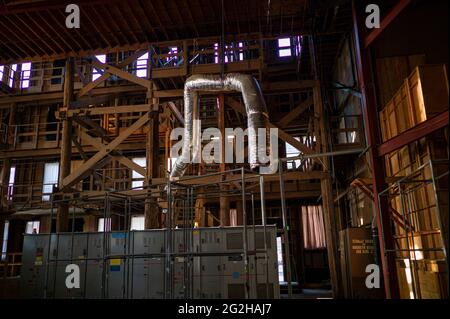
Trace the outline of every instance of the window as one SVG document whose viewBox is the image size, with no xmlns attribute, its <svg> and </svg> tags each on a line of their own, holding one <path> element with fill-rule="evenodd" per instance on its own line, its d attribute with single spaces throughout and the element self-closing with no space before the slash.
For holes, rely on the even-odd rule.
<svg viewBox="0 0 450 319">
<path fill-rule="evenodd" d="M 31 66 L 31 62 L 26 62 L 28 63 L 23 63 L 22 66 L 20 84 L 21 88 L 28 88 L 30 84 Z"/>
<path fill-rule="evenodd" d="M 171 173 L 174 168 L 177 158 L 178 157 L 171 157 L 167 159 L 168 163 L 167 164 L 167 170 Z"/>
<path fill-rule="evenodd" d="M 92 81 L 94 81 L 100 77 L 103 73 L 102 71 L 95 68 L 93 70 L 92 77 Z M 96 55 L 95 57 L 102 63 L 106 63 L 106 55 Z"/>
<path fill-rule="evenodd" d="M 65 67 L 65 60 L 63 59 L 59 60 L 57 60 L 53 61 L 53 65 L 51 81 L 51 85 L 58 85 L 62 84 L 63 80 L 63 71 Z"/>
<path fill-rule="evenodd" d="M 289 57 L 292 55 L 291 48 L 291 39 L 289 38 L 281 38 L 283 39 L 278 39 L 278 51 L 279 57 Z"/>
<path fill-rule="evenodd" d="M 1 259 L 2 261 L 6 260 L 7 249 L 7 245 L 9 234 L 9 221 L 5 221 L 4 225 L 4 229 L 2 243 L 2 250 Z"/>
<path fill-rule="evenodd" d="M 241 48 L 241 50 L 239 50 L 239 59 L 237 60 L 242 61 L 244 60 L 244 54 L 242 49 L 243 47 L 243 43 L 241 42 L 239 42 L 238 45 L 239 48 Z"/>
<path fill-rule="evenodd" d="M 143 189 L 144 181 L 144 176 L 133 170 L 132 173 L 132 188 L 135 189 Z M 133 158 L 132 161 L 138 165 L 144 168 L 146 167 L 146 158 L 144 157 L 142 158 Z"/>
<path fill-rule="evenodd" d="M 40 222 L 38 221 L 28 221 L 26 225 L 25 233 L 28 234 L 38 234 L 39 232 L 40 226 Z"/>
<path fill-rule="evenodd" d="M 51 194 L 53 190 L 53 186 L 58 184 L 59 170 L 59 164 L 58 162 L 55 162 L 51 163 L 46 163 L 44 169 L 43 187 L 42 190 L 43 195 L 42 198 L 43 201 L 49 201 L 50 199 L 50 194 Z"/>
<path fill-rule="evenodd" d="M 166 59 L 166 65 L 173 66 L 177 66 L 178 60 L 178 47 L 170 47 L 169 50 L 169 54 L 171 54 L 171 56 L 168 56 Z"/>
<path fill-rule="evenodd" d="M 146 78 L 147 76 L 147 63 L 149 56 L 148 52 L 147 52 L 137 59 L 136 64 L 136 76 L 143 78 Z"/>
<path fill-rule="evenodd" d="M 219 45 L 220 44 L 216 43 L 214 45 L 214 63 L 217 64 L 219 63 Z"/>
<path fill-rule="evenodd" d="M 16 167 L 14 166 L 12 166 L 10 170 L 10 173 L 8 187 L 8 192 L 7 196 L 8 200 L 12 200 L 12 198 L 14 190 L 15 177 Z"/>
<path fill-rule="evenodd" d="M 13 64 L 10 69 L 9 78 L 8 83 L 9 87 L 13 87 L 14 81 L 15 73 L 17 69 L 17 64 Z"/>
<path fill-rule="evenodd" d="M 0 83 L 3 79 L 4 71 L 4 65 L 0 65 Z"/>
<path fill-rule="evenodd" d="M 290 144 L 289 143 L 285 143 L 286 157 L 288 158 L 292 157 L 296 157 L 300 156 L 301 152 L 296 148 Z M 287 162 L 287 169 L 295 169 L 300 167 L 301 161 L 302 160 L 298 159 L 296 160 L 292 160 Z M 299 137 L 295 137 L 296 140 L 300 141 L 300 139 Z"/>
<path fill-rule="evenodd" d="M 106 225 L 105 222 L 105 218 L 99 218 L 98 221 L 98 232 L 111 231 L 111 218 L 106 218 Z"/>
<path fill-rule="evenodd" d="M 133 216 L 131 219 L 131 223 L 130 230 L 144 230 L 145 226 L 145 217 L 143 216 Z"/>
<path fill-rule="evenodd" d="M 282 242 L 281 237 L 277 237 L 276 244 L 277 242 L 277 258 L 278 272 L 279 282 L 284 282 L 284 266 L 283 257 Z"/>
<path fill-rule="evenodd" d="M 322 206 L 302 206 L 302 215 L 303 233 L 304 245 L 305 249 L 319 249 L 326 248 L 326 244 L 324 223 Z"/>
</svg>

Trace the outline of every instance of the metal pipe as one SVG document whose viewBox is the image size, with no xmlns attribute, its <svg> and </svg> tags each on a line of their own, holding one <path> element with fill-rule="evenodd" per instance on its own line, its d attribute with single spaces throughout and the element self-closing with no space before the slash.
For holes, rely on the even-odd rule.
<svg viewBox="0 0 450 319">
<path fill-rule="evenodd" d="M 284 243 L 286 263 L 286 271 L 288 287 L 288 297 L 292 299 L 292 290 L 291 273 L 290 256 L 289 237 L 288 230 L 289 232 L 289 227 L 287 223 L 287 217 L 285 197 L 285 193 L 283 173 L 282 174 L 283 168 L 283 163 L 279 160 L 279 174 L 280 190 L 282 210 L 283 233 L 284 237 Z"/>
<path fill-rule="evenodd" d="M 263 228 L 264 252 L 265 251 L 264 255 L 266 272 L 266 280 L 265 284 L 266 288 L 266 297 L 268 300 L 269 296 L 269 269 L 268 264 L 267 243 L 267 234 L 266 219 L 265 208 L 266 210 L 265 203 L 265 195 L 264 180 L 264 176 L 260 175 L 260 190 L 261 212 L 261 216 Z M 256 244 L 255 246 L 255 251 L 256 249 Z"/>
<path fill-rule="evenodd" d="M 242 93 L 247 116 L 249 160 L 251 168 L 259 167 L 258 154 L 263 154 L 258 152 L 257 129 L 266 127 L 267 109 L 260 86 L 256 79 L 250 75 L 234 73 L 230 73 L 223 76 L 207 74 L 208 75 L 194 75 L 188 78 L 185 84 L 184 91 L 184 107 L 185 127 L 183 141 L 182 154 L 177 160 L 174 168 L 171 173 L 172 178 L 183 176 L 186 169 L 191 160 L 191 150 L 194 160 L 199 154 L 198 144 L 193 138 L 195 131 L 198 127 L 194 125 L 194 121 L 198 119 L 194 117 L 194 98 L 197 91 L 237 91 Z M 262 149 L 267 145 L 261 145 Z"/>
<path fill-rule="evenodd" d="M 246 209 L 245 186 L 245 179 L 244 170 L 243 167 L 241 171 L 242 185 L 242 193 L 243 215 L 243 257 L 244 261 L 245 283 L 245 299 L 249 299 L 249 274 L 248 255 L 248 251 L 247 228 L 247 218 Z"/>
</svg>

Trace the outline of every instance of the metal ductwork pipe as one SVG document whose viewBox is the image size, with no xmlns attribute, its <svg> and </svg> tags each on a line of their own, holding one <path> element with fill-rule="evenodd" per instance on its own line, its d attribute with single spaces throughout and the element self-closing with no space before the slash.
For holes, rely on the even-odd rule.
<svg viewBox="0 0 450 319">
<path fill-rule="evenodd" d="M 258 128 L 266 128 L 267 108 L 259 84 L 253 76 L 246 74 L 231 73 L 223 76 L 217 75 L 194 75 L 188 78 L 185 84 L 184 91 L 184 117 L 185 127 L 183 139 L 182 154 L 177 160 L 171 174 L 171 178 L 182 177 L 190 161 L 190 154 L 193 153 L 193 159 L 197 154 L 198 150 L 193 139 L 194 131 L 198 132 L 199 128 L 194 128 L 194 121 L 199 119 L 194 117 L 194 103 L 195 91 L 237 91 L 242 93 L 244 103 L 247 117 L 248 137 L 249 161 L 251 168 L 253 169 L 259 166 L 258 155 L 258 147 L 263 147 L 265 151 L 265 145 L 258 145 Z"/>
</svg>

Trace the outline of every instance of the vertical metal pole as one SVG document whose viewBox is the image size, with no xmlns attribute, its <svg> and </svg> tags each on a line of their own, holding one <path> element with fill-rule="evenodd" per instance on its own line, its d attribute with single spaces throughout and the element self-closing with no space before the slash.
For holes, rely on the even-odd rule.
<svg viewBox="0 0 450 319">
<path fill-rule="evenodd" d="M 131 299 L 133 299 L 134 295 L 134 269 L 135 251 L 135 234 L 133 231 L 132 235 L 133 239 L 132 240 L 132 258 L 131 277 Z M 131 197 L 127 197 L 127 203 L 128 209 L 131 213 Z"/>
<path fill-rule="evenodd" d="M 416 292 L 415 281 L 413 273 L 413 268 L 409 243 L 409 231 L 413 232 L 412 231 L 410 227 L 412 226 L 410 225 L 408 226 L 406 222 L 406 216 L 403 198 L 403 191 L 401 183 L 397 183 L 397 186 L 399 190 L 400 197 L 401 209 L 403 220 L 405 231 L 406 238 L 406 242 L 408 257 L 409 265 L 409 269 L 412 281 L 412 285 L 414 298 L 415 300 L 417 296 Z"/>
<path fill-rule="evenodd" d="M 265 195 L 264 178 L 265 177 L 261 175 L 259 180 L 260 184 L 260 189 L 261 211 L 261 216 L 263 228 L 264 251 L 265 266 L 266 280 L 265 284 L 266 288 L 266 298 L 269 298 L 269 273 L 268 275 L 269 269 L 268 261 L 267 244 L 267 237 L 266 216 Z"/>
<path fill-rule="evenodd" d="M 411 197 L 411 191 L 407 191 L 409 192 L 404 192 L 404 196 L 406 196 L 405 202 L 406 206 L 406 211 L 409 224 L 411 229 L 412 246 L 414 257 L 413 259 L 415 263 L 416 261 L 416 249 L 414 236 L 413 223 L 411 215 L 413 211 L 413 209 L 410 197 Z M 421 293 L 420 284 L 419 282 L 415 280 L 417 295 L 420 300 L 421 298 Z M 416 262 L 414 265 L 414 278 L 419 278 L 419 275 L 417 271 Z"/>
<path fill-rule="evenodd" d="M 244 167 L 242 167 L 241 170 L 241 181 L 242 185 L 241 190 L 243 209 L 243 232 L 244 230 L 243 247 L 244 251 L 243 254 L 244 261 L 245 283 L 245 299 L 249 299 L 249 276 L 248 253 L 248 249 L 247 226 L 247 217 L 246 210 L 245 187 L 245 182 Z"/>
<path fill-rule="evenodd" d="M 429 163 L 433 189 L 435 197 L 436 207 L 438 226 L 440 230 L 440 235 L 442 243 L 442 248 L 444 255 L 444 257 L 446 261 L 447 275 L 449 274 L 449 262 L 447 254 L 446 244 L 446 240 L 444 236 L 444 232 L 442 218 L 440 205 L 438 195 L 438 191 L 436 182 L 436 178 L 434 172 L 434 165 L 432 161 L 430 159 Z"/>
<path fill-rule="evenodd" d="M 289 237 L 289 227 L 287 223 L 287 217 L 285 197 L 285 191 L 283 173 L 283 165 L 282 161 L 279 161 L 279 174 L 280 190 L 282 210 L 283 233 L 284 239 L 284 245 L 286 264 L 286 270 L 288 289 L 288 297 L 292 299 L 292 293 L 291 272 L 290 256 Z"/>
<path fill-rule="evenodd" d="M 252 191 L 251 196 L 251 200 L 252 220 L 253 242 L 253 249 L 254 251 L 253 256 L 253 260 L 254 268 L 253 266 L 254 272 L 254 285 L 256 293 L 256 299 L 257 297 L 258 277 L 257 264 L 258 260 L 257 247 L 256 230 L 255 219 L 255 207 L 254 194 Z"/>
<path fill-rule="evenodd" d="M 50 221 L 48 239 L 48 245 L 46 263 L 45 275 L 44 290 L 44 299 L 46 299 L 47 298 L 48 288 L 49 266 L 50 258 L 51 245 L 52 231 L 52 223 L 54 212 L 53 198 L 53 194 L 50 195 L 51 206 L 50 217 Z"/>
</svg>

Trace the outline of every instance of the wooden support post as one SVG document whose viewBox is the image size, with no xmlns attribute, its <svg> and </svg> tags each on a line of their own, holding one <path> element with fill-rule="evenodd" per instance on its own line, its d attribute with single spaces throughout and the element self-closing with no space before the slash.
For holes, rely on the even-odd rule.
<svg viewBox="0 0 450 319">
<path fill-rule="evenodd" d="M 10 158 L 6 158 L 3 160 L 3 164 L 2 169 L 0 175 L 0 186 L 1 190 L 0 195 L 1 193 L 0 204 L 1 202 L 0 208 L 0 212 L 2 213 L 7 210 L 8 206 L 8 191 L 10 175 L 11 165 L 11 160 Z"/>
<path fill-rule="evenodd" d="M 335 217 L 331 177 L 328 169 L 329 165 L 329 161 L 328 157 L 322 157 L 323 169 L 326 174 L 324 178 L 321 179 L 321 188 L 323 211 L 326 234 L 327 250 L 332 288 L 334 298 L 340 298 L 342 291 L 342 282 L 340 279 L 341 274 L 340 269 L 340 263 L 338 259 L 338 244 L 337 227 Z M 317 125 L 316 130 L 317 135 L 316 140 L 319 152 L 328 152 L 328 144 L 325 123 L 326 122 L 322 100 L 320 84 L 319 84 L 313 89 L 314 103 L 314 111 Z"/>
<path fill-rule="evenodd" d="M 148 195 L 145 201 L 145 229 L 152 229 L 159 228 L 159 219 L 160 210 L 157 202 L 151 195 L 150 185 L 152 184 L 152 179 L 158 177 L 159 169 L 159 103 L 153 94 L 153 85 L 151 85 L 148 91 L 147 96 L 148 102 L 151 106 L 151 113 L 148 125 L 146 152 L 147 172 L 145 180 L 145 184 L 147 187 Z"/>
<path fill-rule="evenodd" d="M 64 117 L 63 122 L 61 146 L 60 158 L 61 156 L 59 176 L 59 185 L 63 185 L 64 178 L 70 175 L 71 164 L 72 138 L 72 119 Z M 67 111 L 69 103 L 73 100 L 73 95 L 74 83 L 73 79 L 74 63 L 73 58 L 68 58 L 66 61 L 63 97 L 63 108 Z M 56 232 L 64 232 L 68 231 L 69 209 L 69 204 L 65 202 L 61 202 L 58 207 L 56 223 Z"/>
</svg>

